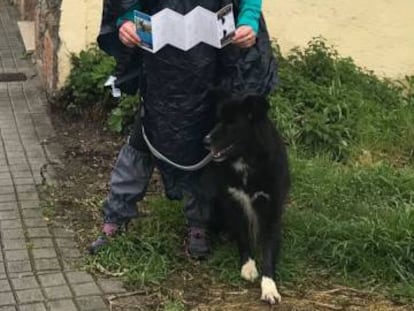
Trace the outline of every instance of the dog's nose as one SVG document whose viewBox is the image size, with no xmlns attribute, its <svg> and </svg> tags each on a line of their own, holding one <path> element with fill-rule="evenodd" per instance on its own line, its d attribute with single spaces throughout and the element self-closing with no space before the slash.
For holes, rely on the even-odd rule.
<svg viewBox="0 0 414 311">
<path fill-rule="evenodd" d="M 205 146 L 210 146 L 212 141 L 211 137 L 212 136 L 208 135 L 204 137 L 203 142 Z"/>
</svg>

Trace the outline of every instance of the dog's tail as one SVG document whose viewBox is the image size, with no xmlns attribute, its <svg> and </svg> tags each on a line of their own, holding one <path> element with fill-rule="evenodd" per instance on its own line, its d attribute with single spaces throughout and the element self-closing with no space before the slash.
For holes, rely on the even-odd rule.
<svg viewBox="0 0 414 311">
<path fill-rule="evenodd" d="M 240 204 L 247 219 L 248 225 L 249 235 L 250 241 L 252 245 L 256 245 L 259 228 L 258 218 L 252 204 L 252 201 L 248 194 L 243 191 L 237 189 L 232 187 L 231 186 L 228 190 L 231 196 Z"/>
</svg>

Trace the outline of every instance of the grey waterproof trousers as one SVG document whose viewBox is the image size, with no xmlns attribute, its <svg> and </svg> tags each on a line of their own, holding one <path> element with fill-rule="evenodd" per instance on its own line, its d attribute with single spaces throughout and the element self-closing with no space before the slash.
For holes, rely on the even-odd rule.
<svg viewBox="0 0 414 311">
<path fill-rule="evenodd" d="M 199 191 L 199 172 L 186 172 L 180 171 L 156 160 L 154 158 L 148 149 L 141 133 L 141 119 L 138 115 L 132 132 L 129 137 L 128 141 L 121 149 L 114 167 L 111 173 L 109 194 L 103 204 L 104 222 L 122 224 L 133 218 L 138 217 L 137 203 L 144 197 L 155 166 L 160 170 L 165 188 L 165 194 L 169 199 L 178 200 L 186 198 L 184 213 L 189 226 L 206 227 L 210 219 L 210 208 L 207 203 L 201 200 L 197 194 Z M 171 178 L 171 174 L 174 174 L 174 178 Z"/>
</svg>

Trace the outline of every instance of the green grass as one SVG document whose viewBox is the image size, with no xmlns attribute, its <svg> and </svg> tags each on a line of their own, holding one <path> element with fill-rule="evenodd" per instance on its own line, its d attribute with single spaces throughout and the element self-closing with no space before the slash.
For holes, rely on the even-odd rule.
<svg viewBox="0 0 414 311">
<path fill-rule="evenodd" d="M 384 80 L 360 69 L 349 59 L 342 58 L 322 40 L 316 39 L 306 49 L 293 51 L 289 57 L 279 57 L 281 87 L 271 98 L 271 115 L 283 133 L 290 147 L 290 158 L 293 182 L 284 220 L 284 242 L 279 277 L 281 284 L 309 286 L 309 280 L 325 280 L 363 288 L 377 289 L 394 298 L 414 300 L 414 167 L 413 163 L 414 145 L 414 77 L 408 77 L 401 83 Z M 134 286 L 160 282 L 176 269 L 186 269 L 189 263 L 182 253 L 182 239 L 184 235 L 184 219 L 180 205 L 153 197 L 150 201 L 151 217 L 140 220 L 132 232 L 118 238 L 92 260 L 111 271 L 125 271 L 125 279 Z M 237 253 L 234 245 L 216 241 L 214 245 L 214 256 L 200 267 L 213 272 L 211 277 L 234 284 L 240 284 Z"/>
<path fill-rule="evenodd" d="M 296 284 L 311 276 L 327 278 L 332 281 L 359 287 L 377 287 L 390 295 L 414 298 L 414 211 L 414 168 L 397 169 L 387 164 L 379 164 L 373 167 L 353 167 L 336 164 L 324 159 L 303 160 L 293 156 L 291 160 L 293 177 L 293 187 L 291 195 L 291 202 L 287 208 L 284 221 L 284 237 L 283 256 L 279 273 L 281 282 L 288 284 Z M 180 206 L 159 198 L 155 198 L 149 201 L 153 215 L 140 221 L 130 233 L 116 239 L 94 259 L 109 270 L 117 272 L 126 270 L 125 278 L 131 285 L 140 286 L 149 283 L 157 283 L 174 270 L 186 269 L 188 262 L 182 253 L 183 217 Z M 235 246 L 221 241 L 214 244 L 215 255 L 202 266 L 214 271 L 213 277 L 232 284 L 240 284 L 237 252 Z"/>
</svg>

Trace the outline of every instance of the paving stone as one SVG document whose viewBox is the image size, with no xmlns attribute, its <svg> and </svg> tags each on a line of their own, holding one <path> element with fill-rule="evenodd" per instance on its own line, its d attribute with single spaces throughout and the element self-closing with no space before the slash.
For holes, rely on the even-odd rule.
<svg viewBox="0 0 414 311">
<path fill-rule="evenodd" d="M 25 222 L 26 227 L 30 228 L 34 227 L 33 228 L 47 227 L 47 222 L 42 218 L 26 218 L 28 219 L 24 219 L 24 224 Z"/>
<path fill-rule="evenodd" d="M 91 275 L 90 276 L 87 272 L 81 271 L 76 271 L 74 272 L 68 272 L 67 271 L 66 276 L 70 284 L 74 284 L 85 283 L 94 282 L 94 281 Z"/>
<path fill-rule="evenodd" d="M 48 228 L 28 228 L 27 231 L 28 236 L 31 238 L 46 237 L 50 237 L 51 235 Z"/>
<path fill-rule="evenodd" d="M 11 291 L 11 288 L 8 280 L 6 279 L 2 279 L 4 280 L 0 280 L 0 292 L 7 292 Z"/>
<path fill-rule="evenodd" d="M 21 201 L 19 202 L 22 209 L 27 209 L 40 208 L 40 202 L 35 200 L 31 200 L 27 201 Z"/>
<path fill-rule="evenodd" d="M 126 290 L 123 286 L 123 285 L 122 281 L 109 279 L 110 280 L 105 279 L 101 279 L 103 280 L 98 280 L 97 282 L 105 294 L 113 294 L 126 292 Z"/>
<path fill-rule="evenodd" d="M 31 238 L 30 240 L 31 248 L 35 249 L 40 248 L 49 248 L 54 246 L 53 241 L 51 238 Z"/>
<path fill-rule="evenodd" d="M 60 272 L 56 273 L 51 273 L 40 275 L 39 274 L 39 279 L 42 286 L 45 287 L 50 287 L 55 286 L 62 285 L 66 284 L 66 281 L 62 273 Z"/>
<path fill-rule="evenodd" d="M 78 311 L 73 301 L 71 300 L 57 300 L 59 301 L 55 301 L 49 302 L 49 309 L 55 311 Z"/>
<path fill-rule="evenodd" d="M 0 227 L 2 230 L 5 229 L 21 229 L 22 231 L 22 223 L 20 219 L 16 219 L 12 220 L 4 220 L 0 221 Z"/>
<path fill-rule="evenodd" d="M 33 258 L 37 259 L 46 258 L 57 258 L 57 254 L 54 248 L 44 248 L 42 249 L 36 249 L 32 250 Z"/>
<path fill-rule="evenodd" d="M 81 257 L 81 254 L 79 250 L 75 248 L 76 249 L 66 248 L 60 248 L 60 253 L 62 257 L 63 258 L 67 259 L 68 258 L 77 258 Z"/>
<path fill-rule="evenodd" d="M 0 311 L 16 311 L 16 308 L 13 306 L 0 306 Z"/>
<path fill-rule="evenodd" d="M 22 229 L 4 229 L 6 230 L 1 230 L 2 239 L 6 240 L 15 239 L 24 239 L 24 233 Z"/>
<path fill-rule="evenodd" d="M 3 246 L 5 250 L 13 250 L 26 249 L 26 243 L 25 239 L 5 239 L 1 242 L 3 242 Z"/>
<path fill-rule="evenodd" d="M 16 196 L 13 192 L 12 194 L 0 194 L 0 203 L 3 202 L 16 202 Z"/>
<path fill-rule="evenodd" d="M 16 186 L 23 185 L 32 185 L 34 182 L 34 180 L 32 176 L 28 177 L 20 178 L 13 178 L 13 181 Z"/>
<path fill-rule="evenodd" d="M 73 284 L 71 284 L 71 286 L 76 296 L 84 296 L 95 295 L 99 295 L 102 293 L 101 292 L 96 284 L 91 282 L 92 283 Z"/>
<path fill-rule="evenodd" d="M 19 212 L 18 214 L 17 210 L 13 210 L 11 211 L 0 211 L 0 221 L 3 220 L 19 219 L 20 217 Z"/>
<path fill-rule="evenodd" d="M 43 213 L 42 212 L 40 209 L 22 209 L 22 212 L 23 218 L 41 218 L 43 217 Z"/>
<path fill-rule="evenodd" d="M 54 299 L 67 298 L 71 298 L 72 296 L 72 294 L 69 287 L 66 285 L 62 285 L 60 286 L 44 288 L 45 293 L 47 298 L 52 300 Z"/>
<path fill-rule="evenodd" d="M 61 248 L 71 248 L 73 249 L 77 247 L 76 242 L 71 238 L 58 238 L 55 240 L 58 247 Z"/>
<path fill-rule="evenodd" d="M 11 292 L 6 292 L 0 293 L 0 306 L 2 306 L 11 305 L 15 303 L 15 301 L 13 293 L 10 291 Z"/>
<path fill-rule="evenodd" d="M 51 231 L 54 236 L 60 238 L 69 238 L 74 236 L 74 234 L 73 230 L 68 229 L 64 228 L 52 228 Z"/>
<path fill-rule="evenodd" d="M 17 210 L 18 206 L 17 208 L 17 202 L 2 202 L 4 203 L 0 203 L 0 210 Z M 2 185 L 0 189 L 4 187 Z"/>
<path fill-rule="evenodd" d="M 0 196 L 3 195 L 15 195 L 14 187 L 11 185 L 5 185 L 7 186 L 2 186 L 0 189 Z"/>
<path fill-rule="evenodd" d="M 107 306 L 104 301 L 102 297 L 98 296 L 85 296 L 87 297 L 82 297 L 76 298 L 76 300 L 79 306 L 81 311 L 89 311 L 102 310 L 106 310 Z"/>
<path fill-rule="evenodd" d="M 36 303 L 32 304 L 27 304 L 21 305 L 19 306 L 20 310 L 21 311 L 46 311 L 46 308 L 44 304 L 42 303 Z"/>
<path fill-rule="evenodd" d="M 28 272 L 32 271 L 30 261 L 26 261 L 22 260 L 24 261 L 17 261 L 7 262 L 7 268 L 10 274 L 11 273 L 17 273 Z"/>
<path fill-rule="evenodd" d="M 39 288 L 39 285 L 35 277 L 33 276 L 24 276 L 26 277 L 22 277 L 11 279 L 11 281 L 15 290 L 19 290 L 32 289 Z"/>
<path fill-rule="evenodd" d="M 21 304 L 22 303 L 39 302 L 40 302 L 44 300 L 43 294 L 42 293 L 40 289 L 28 289 L 26 290 L 17 290 L 16 292 L 17 298 Z"/>
<path fill-rule="evenodd" d="M 59 263 L 57 259 L 36 259 L 35 262 L 35 267 L 36 271 L 52 271 L 59 270 L 61 269 Z"/>
<path fill-rule="evenodd" d="M 39 196 L 37 192 L 22 192 L 18 193 L 18 199 L 21 201 L 31 201 L 31 202 L 35 201 L 39 202 Z"/>
<path fill-rule="evenodd" d="M 29 260 L 29 255 L 27 250 L 9 250 L 5 251 L 5 257 L 7 261 L 10 261 Z"/>
</svg>

